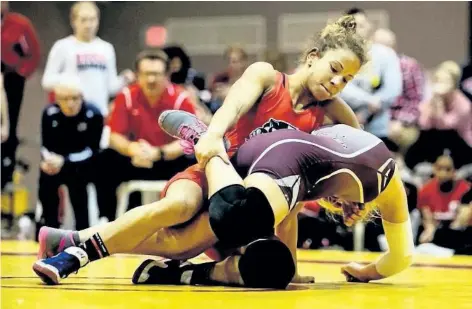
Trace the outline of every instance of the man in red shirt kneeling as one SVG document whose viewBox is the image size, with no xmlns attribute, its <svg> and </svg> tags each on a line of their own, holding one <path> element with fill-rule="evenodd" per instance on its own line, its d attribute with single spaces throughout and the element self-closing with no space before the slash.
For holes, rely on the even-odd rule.
<svg viewBox="0 0 472 309">
<path fill-rule="evenodd" d="M 456 219 L 458 208 L 461 200 L 465 193 L 469 191 L 471 185 L 465 180 L 455 178 L 455 170 L 454 163 L 451 157 L 447 155 L 443 155 L 438 158 L 434 164 L 434 173 L 435 177 L 424 185 L 420 191 L 418 197 L 418 207 L 421 211 L 423 216 L 423 223 L 424 231 L 420 234 L 419 243 L 433 243 L 440 246 L 455 249 L 460 246 L 459 242 L 461 232 L 450 228 L 450 224 Z"/>
</svg>

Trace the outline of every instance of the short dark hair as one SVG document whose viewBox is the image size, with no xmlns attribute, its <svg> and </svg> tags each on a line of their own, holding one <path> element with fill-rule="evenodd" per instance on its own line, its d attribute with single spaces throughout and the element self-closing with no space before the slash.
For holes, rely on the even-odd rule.
<svg viewBox="0 0 472 309">
<path fill-rule="evenodd" d="M 350 15 L 361 14 L 366 15 L 365 11 L 362 9 L 357 7 L 353 7 L 351 8 L 346 11 L 345 10 L 345 15 Z"/>
<path fill-rule="evenodd" d="M 167 73 L 169 66 L 169 58 L 165 52 L 163 50 L 159 49 L 149 49 L 141 51 L 136 57 L 135 62 L 135 70 L 137 71 L 139 70 L 139 66 L 142 60 L 146 59 L 155 60 L 160 60 L 164 62 L 165 63 L 166 71 Z"/>
</svg>

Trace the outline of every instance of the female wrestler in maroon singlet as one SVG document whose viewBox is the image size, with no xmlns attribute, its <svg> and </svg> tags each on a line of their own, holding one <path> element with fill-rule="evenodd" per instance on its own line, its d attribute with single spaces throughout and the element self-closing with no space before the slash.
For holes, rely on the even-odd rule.
<svg viewBox="0 0 472 309">
<path fill-rule="evenodd" d="M 146 254 L 154 251 L 158 230 L 187 222 L 200 211 L 208 194 L 206 186 L 207 183 L 203 167 L 211 156 L 218 155 L 228 160 L 221 142 L 224 134 L 230 142 L 230 156 L 249 136 L 284 128 L 294 128 L 309 132 L 320 126 L 325 113 L 336 122 L 343 123 L 358 127 L 359 125 L 352 110 L 336 96 L 354 76 L 366 60 L 366 44 L 355 32 L 355 23 L 352 17 L 346 16 L 333 23 L 327 25 L 315 39 L 310 49 L 305 52 L 302 58 L 303 65 L 293 75 L 286 75 L 276 71 L 267 63 L 258 62 L 248 67 L 244 74 L 231 88 L 223 105 L 214 116 L 208 128 L 208 133 L 202 136 L 196 148 L 196 154 L 201 166 L 195 166 L 177 175 L 169 181 L 160 201 L 132 209 L 116 220 L 107 224 L 76 232 L 44 228 L 39 232 L 40 249 L 37 255 L 41 258 L 53 255 L 72 245 L 84 244 L 85 250 L 91 261 L 116 253 L 127 253 L 132 252 Z M 169 229 L 168 233 L 176 232 Z"/>
<path fill-rule="evenodd" d="M 405 269 L 412 263 L 413 242 L 405 192 L 394 161 L 391 154 L 381 140 L 369 133 L 342 124 L 317 130 L 312 135 L 296 130 L 281 130 L 253 137 L 240 148 L 231 160 L 236 169 L 226 163 L 219 157 L 213 157 L 206 166 L 210 196 L 208 209 L 177 234 L 169 235 L 164 231 L 158 234 L 153 254 L 170 257 L 189 258 L 197 255 L 218 242 L 226 249 L 243 247 L 236 255 L 232 255 L 220 262 L 213 262 L 196 265 L 148 260 L 139 266 L 133 277 L 133 282 L 139 284 L 226 284 L 252 287 L 285 288 L 296 273 L 296 244 L 297 214 L 304 200 L 321 199 L 321 205 L 344 214 L 345 223 L 349 225 L 366 215 L 372 208 L 373 203 L 380 210 L 390 250 L 376 261 L 365 267 L 352 263 L 342 268 L 348 279 L 366 282 L 391 276 Z M 55 257 L 37 262 L 33 268 L 45 282 L 57 283 L 60 278 L 56 274 L 66 275 L 82 266 L 76 262 L 75 267 L 64 268 L 64 260 L 71 263 L 76 260 L 80 248 L 72 247 Z M 164 118 L 175 124 L 174 116 L 183 112 L 171 111 Z M 274 228 L 280 240 L 274 239 Z M 183 119 L 194 116 L 185 113 Z M 58 270 L 51 273 L 51 268 Z"/>
</svg>

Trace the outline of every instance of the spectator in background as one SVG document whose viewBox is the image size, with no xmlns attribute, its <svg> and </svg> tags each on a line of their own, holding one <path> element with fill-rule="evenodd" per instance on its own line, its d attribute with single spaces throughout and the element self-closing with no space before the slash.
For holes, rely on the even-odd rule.
<svg viewBox="0 0 472 309">
<path fill-rule="evenodd" d="M 5 142 L 8 138 L 9 134 L 9 123 L 8 106 L 7 99 L 3 83 L 3 74 L 1 75 L 0 84 L 0 97 L 1 103 L 0 112 L 1 118 L 0 116 L 1 132 L 1 143 Z"/>
<path fill-rule="evenodd" d="M 205 76 L 201 73 L 197 72 L 192 66 L 191 60 L 189 56 L 182 47 L 178 46 L 166 46 L 163 50 L 169 58 L 169 67 L 170 81 L 175 84 L 180 85 L 192 85 L 199 90 L 205 89 Z"/>
<path fill-rule="evenodd" d="M 463 242 L 459 244 L 455 250 L 455 254 L 463 254 L 472 255 L 472 185 L 468 192 L 464 194 L 461 200 L 461 204 L 458 210 L 457 218 L 451 225 L 452 229 L 458 230 L 463 232 L 462 236 Z"/>
<path fill-rule="evenodd" d="M 286 55 L 275 50 L 271 49 L 267 49 L 264 54 L 264 56 L 263 61 L 271 64 L 274 68 L 276 71 L 287 73 L 288 68 Z"/>
<path fill-rule="evenodd" d="M 418 137 L 419 133 L 417 126 L 419 115 L 419 103 L 423 100 L 425 83 L 425 79 L 423 69 L 416 59 L 399 53 L 400 65 L 402 74 L 403 86 L 402 94 L 396 100 L 390 108 L 391 121 L 390 122 L 389 138 L 398 145 L 402 154 L 415 142 Z M 391 30 L 385 29 L 378 29 L 374 35 L 373 43 L 381 44 L 395 50 L 397 49 L 395 34 Z"/>
<path fill-rule="evenodd" d="M 326 249 L 330 248 L 335 249 L 339 249 L 351 251 L 353 250 L 353 237 L 352 230 L 344 224 L 342 218 L 338 215 L 333 214 L 328 212 L 315 201 L 309 201 L 304 203 L 304 205 L 298 216 L 298 232 L 297 247 L 305 249 Z"/>
<path fill-rule="evenodd" d="M 0 127 L 1 133 L 1 137 L 2 149 L 3 147 L 3 143 L 8 140 L 9 132 L 9 123 L 8 106 L 7 99 L 3 84 L 3 74 L 1 75 L 0 96 L 1 103 L 0 110 L 0 115 L 1 115 L 0 119 L 1 123 L 0 122 L 1 128 Z M 1 186 L 2 192 L 9 179 L 3 175 L 3 165 L 4 163 L 2 162 L 2 169 Z M 3 155 L 2 157 L 2 161 L 3 161 Z"/>
<path fill-rule="evenodd" d="M 433 93 L 433 89 L 432 89 L 435 72 L 436 68 L 425 69 L 425 87 L 424 94 L 422 102 L 424 102 L 429 101 L 432 97 Z"/>
<path fill-rule="evenodd" d="M 434 164 L 434 178 L 425 184 L 421 189 L 418 195 L 418 207 L 421 211 L 423 216 L 423 230 L 419 238 L 419 243 L 427 243 L 432 242 L 437 245 L 453 249 L 456 247 L 454 234 L 456 233 L 450 229 L 450 224 L 456 219 L 457 209 L 462 198 L 466 192 L 470 190 L 470 184 L 466 181 L 462 179 L 456 179 L 454 163 L 451 157 L 447 155 L 439 156 Z"/>
<path fill-rule="evenodd" d="M 102 173 L 103 178 L 100 182 L 100 188 L 107 191 L 107 209 L 102 211 L 110 221 L 114 220 L 117 201 L 115 192 L 121 182 L 131 180 L 168 180 L 175 174 L 189 166 L 193 162 L 184 156 L 179 141 L 172 138 L 161 129 L 157 120 L 162 112 L 169 109 L 185 110 L 195 115 L 195 108 L 187 94 L 182 88 L 171 83 L 167 80 L 168 68 L 168 58 L 165 52 L 158 50 L 147 50 L 138 54 L 136 61 L 137 84 L 127 87 L 118 95 L 113 103 L 114 107 L 110 116 L 109 125 L 111 129 L 110 146 L 103 158 L 103 165 L 106 166 L 106 171 Z"/>
<path fill-rule="evenodd" d="M 114 46 L 98 37 L 97 33 L 99 25 L 100 11 L 95 2 L 76 2 L 71 6 L 69 19 L 74 33 L 55 42 L 49 53 L 42 81 L 43 88 L 47 91 L 51 91 L 60 79 L 62 74 L 76 74 L 80 78 L 83 96 L 85 101 L 96 106 L 105 118 L 109 113 L 109 97 L 113 96 L 129 83 L 135 80 L 134 73 L 130 70 L 125 70 L 117 77 L 116 58 Z M 100 204 L 107 200 L 98 184 L 94 180 L 97 191 L 97 197 L 100 211 L 108 206 Z M 108 135 L 104 134 L 101 143 L 102 148 L 106 148 L 108 143 Z M 50 92 L 50 102 L 54 102 L 53 92 Z M 103 173 L 98 166 L 97 174 Z"/>
<path fill-rule="evenodd" d="M 130 82 L 134 81 L 134 73 L 130 70 L 125 70 L 117 77 L 116 58 L 114 47 L 109 43 L 96 36 L 98 30 L 100 13 L 99 9 L 94 2 L 78 2 L 72 5 L 70 12 L 70 20 L 74 34 L 55 42 L 49 54 L 45 70 L 42 81 L 42 85 L 45 90 L 50 91 L 59 80 L 62 73 L 77 74 L 80 78 L 83 89 L 84 99 L 91 104 L 96 105 L 104 116 L 108 115 L 108 107 L 109 97 L 114 95 Z"/>
<path fill-rule="evenodd" d="M 463 194 L 457 213 L 457 219 L 451 224 L 451 228 L 458 229 L 465 229 L 468 233 L 472 233 L 472 185 L 467 193 Z M 467 234 L 470 235 L 468 243 L 472 245 L 472 234 Z"/>
<path fill-rule="evenodd" d="M 212 106 L 215 106 L 212 109 L 213 114 L 219 107 L 223 102 L 231 86 L 243 73 L 246 69 L 248 65 L 248 56 L 245 50 L 240 46 L 236 45 L 232 45 L 227 48 L 224 55 L 228 62 L 228 66 L 226 70 L 216 75 L 213 79 L 210 86 L 210 90 L 212 94 Z"/>
<path fill-rule="evenodd" d="M 60 75 L 60 81 L 54 88 L 55 97 L 57 102 L 46 107 L 43 112 L 41 126 L 42 141 L 39 186 L 39 199 L 42 205 L 43 211 L 37 230 L 42 226 L 59 227 L 59 197 L 58 188 L 62 185 L 67 185 L 70 199 L 74 211 L 77 229 L 89 227 L 88 210 L 88 196 L 86 186 L 91 180 L 94 163 L 99 149 L 99 144 L 103 128 L 103 117 L 97 107 L 83 101 L 82 89 L 79 78 L 74 75 Z"/>
<path fill-rule="evenodd" d="M 462 72 L 461 77 L 459 83 L 459 89 L 466 95 L 468 99 L 472 102 L 472 64 L 469 59 L 468 65 L 467 63 L 462 69 Z"/>
<path fill-rule="evenodd" d="M 187 53 L 179 46 L 169 46 L 163 49 L 169 58 L 170 63 L 169 66 L 169 78 L 172 83 L 184 87 L 188 93 L 194 105 L 197 117 L 207 124 L 210 122 L 212 115 L 211 110 L 205 105 L 210 102 L 211 96 L 210 92 L 205 89 L 205 76 L 192 68 L 191 60 Z"/>
<path fill-rule="evenodd" d="M 413 168 L 417 164 L 423 161 L 432 162 L 446 149 L 449 149 L 454 160 L 456 167 L 460 167 L 471 162 L 472 154 L 472 104 L 462 92 L 458 88 L 458 83 L 460 75 L 460 68 L 455 62 L 449 61 L 445 61 L 435 70 L 432 87 L 432 97 L 428 100 L 420 104 L 420 114 L 419 123 L 421 130 L 420 135 L 417 142 L 410 148 L 405 157 L 405 162 L 409 168 Z"/>
<path fill-rule="evenodd" d="M 371 23 L 363 10 L 354 7 L 345 13 L 354 16 L 357 24 L 356 32 L 362 36 L 369 42 L 370 46 L 371 61 L 363 67 L 363 70 L 347 85 L 340 95 L 346 102 L 358 115 L 360 122 L 364 124 L 366 130 L 383 140 L 387 146 L 392 150 L 396 150 L 396 145 L 390 141 L 388 137 L 389 133 L 390 109 L 397 99 L 402 93 L 402 76 L 399 59 L 394 50 L 383 45 L 377 44 L 372 42 L 372 37 L 373 31 Z"/>
<path fill-rule="evenodd" d="M 26 80 L 32 75 L 37 68 L 40 60 L 40 49 L 39 40 L 36 31 L 28 18 L 20 14 L 10 12 L 8 2 L 3 0 L 1 3 L 1 69 L 3 82 L 3 86 L 6 96 L 9 123 L 8 132 L 2 133 L 2 149 L 1 159 L 2 191 L 5 184 L 11 181 L 16 162 L 16 150 L 18 146 L 17 128 Z"/>
</svg>

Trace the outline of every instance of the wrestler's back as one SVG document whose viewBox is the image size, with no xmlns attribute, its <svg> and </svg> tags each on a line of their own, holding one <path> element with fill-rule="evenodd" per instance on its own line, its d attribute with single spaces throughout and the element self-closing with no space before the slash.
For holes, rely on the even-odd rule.
<svg viewBox="0 0 472 309">
<path fill-rule="evenodd" d="M 395 163 L 392 155 L 380 139 L 367 132 L 344 125 L 337 125 L 322 128 L 310 134 L 294 130 L 280 130 L 272 133 L 254 137 L 243 145 L 238 152 L 235 161 L 238 170 L 243 176 L 257 172 L 267 173 L 278 179 L 285 179 L 290 176 L 301 176 L 302 184 L 297 200 L 319 197 L 330 183 L 328 178 L 342 172 L 350 174 L 358 180 L 363 192 L 364 201 L 372 200 L 384 189 L 393 174 Z M 321 180 L 327 180 L 320 185 Z"/>
</svg>

